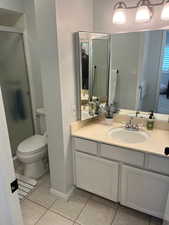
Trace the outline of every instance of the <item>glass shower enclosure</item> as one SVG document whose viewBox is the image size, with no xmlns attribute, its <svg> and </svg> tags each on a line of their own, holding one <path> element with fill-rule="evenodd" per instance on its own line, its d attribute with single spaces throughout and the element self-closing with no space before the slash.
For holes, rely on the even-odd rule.
<svg viewBox="0 0 169 225">
<path fill-rule="evenodd" d="M 0 84 L 2 91 L 3 98 L 4 102 L 7 121 L 12 152 L 12 155 L 15 156 L 16 151 L 17 147 L 21 141 L 30 136 L 33 135 L 34 131 L 33 119 L 32 108 L 28 75 L 24 46 L 23 35 L 19 33 L 8 32 L 0 31 Z"/>
</svg>

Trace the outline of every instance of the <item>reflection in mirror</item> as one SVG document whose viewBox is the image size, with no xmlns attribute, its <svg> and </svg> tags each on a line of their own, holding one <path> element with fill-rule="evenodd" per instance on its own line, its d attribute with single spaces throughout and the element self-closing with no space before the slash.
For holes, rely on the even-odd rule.
<svg viewBox="0 0 169 225">
<path fill-rule="evenodd" d="M 79 106 L 80 114 L 79 118 L 82 120 L 92 117 L 99 114 L 101 110 L 108 101 L 108 86 L 110 62 L 110 35 L 106 34 L 91 33 L 85 32 L 77 32 L 78 37 L 79 57 L 78 61 L 80 66 L 80 101 Z"/>
<path fill-rule="evenodd" d="M 152 31 L 132 33 L 120 34 L 113 34 L 111 38 L 111 66 L 109 84 L 109 104 L 117 104 L 119 109 L 125 109 L 138 110 L 147 112 L 152 110 L 157 113 L 169 114 L 169 31 L 157 30 L 159 31 Z"/>
</svg>

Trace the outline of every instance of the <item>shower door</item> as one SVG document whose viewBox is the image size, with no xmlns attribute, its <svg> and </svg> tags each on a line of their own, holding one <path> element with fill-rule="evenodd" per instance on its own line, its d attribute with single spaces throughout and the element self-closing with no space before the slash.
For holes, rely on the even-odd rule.
<svg viewBox="0 0 169 225">
<path fill-rule="evenodd" d="M 19 143 L 26 138 L 33 135 L 34 131 L 32 111 L 32 107 L 30 93 L 26 61 L 24 49 L 23 35 L 18 33 L 6 32 L 1 31 L 0 34 L 0 85 L 2 89 L 3 100 L 4 102 L 6 115 L 11 147 L 12 151 L 12 155 L 15 156 L 16 150 Z"/>
</svg>

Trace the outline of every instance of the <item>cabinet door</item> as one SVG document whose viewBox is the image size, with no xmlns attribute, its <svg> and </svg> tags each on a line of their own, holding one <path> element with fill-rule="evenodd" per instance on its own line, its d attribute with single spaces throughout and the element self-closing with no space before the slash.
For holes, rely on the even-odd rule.
<svg viewBox="0 0 169 225">
<path fill-rule="evenodd" d="M 101 196 L 108 199 L 115 201 L 119 200 L 118 199 L 117 197 L 118 193 L 118 163 L 98 158 L 99 157 L 90 156 L 86 154 L 75 152 L 76 174 L 76 186 L 83 189 Z"/>
<path fill-rule="evenodd" d="M 121 188 L 121 195 L 120 200 L 121 204 L 128 206 L 135 209 L 146 213 L 157 217 L 162 218 L 164 214 L 166 204 L 166 200 L 168 195 L 169 187 L 169 178 L 165 176 L 135 168 L 127 166 L 122 166 Z"/>
</svg>

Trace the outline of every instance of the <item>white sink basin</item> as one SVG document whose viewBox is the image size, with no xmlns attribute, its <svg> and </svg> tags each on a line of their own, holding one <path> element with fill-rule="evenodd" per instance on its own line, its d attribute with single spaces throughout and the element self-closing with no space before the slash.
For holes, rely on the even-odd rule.
<svg viewBox="0 0 169 225">
<path fill-rule="evenodd" d="M 142 130 L 136 131 L 127 130 L 126 128 L 111 128 L 113 129 L 109 130 L 108 134 L 113 138 L 115 138 L 121 141 L 128 143 L 141 143 L 145 141 L 149 138 L 149 136 L 146 132 Z"/>
</svg>

